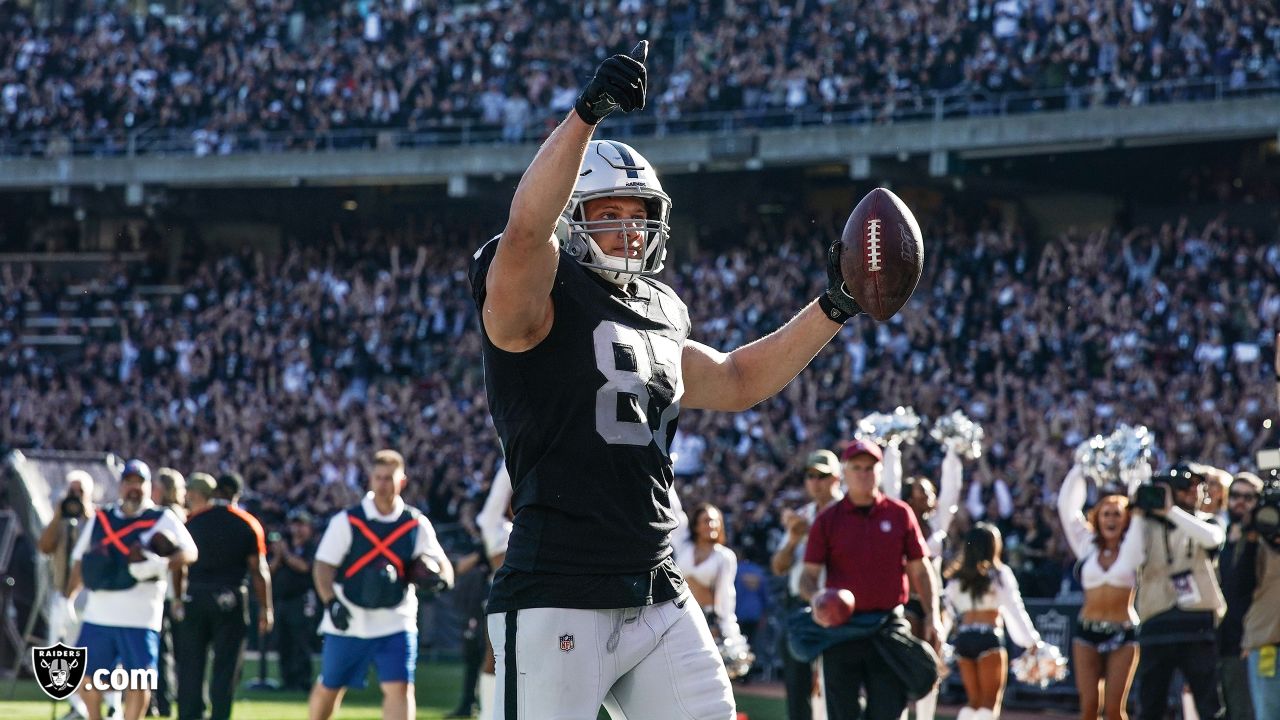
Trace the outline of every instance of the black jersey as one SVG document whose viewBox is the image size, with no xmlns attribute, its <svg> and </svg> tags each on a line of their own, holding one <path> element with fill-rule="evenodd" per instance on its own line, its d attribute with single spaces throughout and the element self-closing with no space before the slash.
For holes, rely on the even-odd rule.
<svg viewBox="0 0 1280 720">
<path fill-rule="evenodd" d="M 500 350 L 484 336 L 483 355 L 488 403 L 512 479 L 514 521 L 504 566 L 495 580 L 490 612 L 541 606 L 600 608 L 636 605 L 668 599 L 670 593 L 654 587 L 681 584 L 672 564 L 669 536 L 676 523 L 668 498 L 673 476 L 667 449 L 675 432 L 683 387 L 680 358 L 689 330 L 688 310 L 668 286 L 648 278 L 636 278 L 628 295 L 562 253 L 551 294 L 555 318 L 548 336 L 533 349 L 516 354 Z M 483 309 L 486 275 L 498 244 L 495 238 L 479 250 L 473 262 L 471 280 L 476 307 Z"/>
</svg>

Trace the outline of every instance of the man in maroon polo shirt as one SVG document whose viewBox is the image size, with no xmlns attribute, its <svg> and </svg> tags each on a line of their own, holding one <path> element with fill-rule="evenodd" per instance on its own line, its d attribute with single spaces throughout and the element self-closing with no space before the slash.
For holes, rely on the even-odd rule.
<svg viewBox="0 0 1280 720">
<path fill-rule="evenodd" d="M 908 596 L 908 579 L 925 606 L 924 640 L 939 648 L 942 636 L 938 612 L 938 582 L 932 564 L 926 561 L 929 553 L 914 513 L 906 503 L 879 492 L 883 455 L 879 445 L 856 439 L 842 453 L 844 476 L 849 491 L 846 497 L 820 514 L 811 529 L 805 555 L 799 593 L 807 600 L 819 591 L 821 574 L 826 571 L 825 587 L 849 589 L 857 599 L 855 613 L 899 613 Z M 859 720 L 863 715 L 860 695 L 866 693 L 866 716 L 871 720 L 896 720 L 907 705 L 906 687 L 881 658 L 871 639 L 842 642 L 823 652 L 822 659 L 829 720 Z"/>
</svg>

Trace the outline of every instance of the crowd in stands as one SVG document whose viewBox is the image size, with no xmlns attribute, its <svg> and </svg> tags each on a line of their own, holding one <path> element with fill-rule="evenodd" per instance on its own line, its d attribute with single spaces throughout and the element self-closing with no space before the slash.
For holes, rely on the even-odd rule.
<svg viewBox="0 0 1280 720">
<path fill-rule="evenodd" d="M 976 514 L 1003 526 L 1010 559 L 1029 595 L 1055 594 L 1070 564 L 1052 502 L 1078 443 L 1121 422 L 1146 424 L 1156 433 L 1157 467 L 1187 458 L 1235 470 L 1268 440 L 1261 421 L 1274 415 L 1270 357 L 1280 314 L 1280 240 L 1218 218 L 1202 225 L 1175 218 L 1160 226 L 1064 233 L 1046 243 L 1031 242 L 1018 226 L 969 221 L 947 212 L 925 221 L 931 254 L 918 293 L 898 317 L 887 323 L 852 321 L 803 374 L 777 397 L 741 414 L 685 411 L 681 416 L 676 470 L 687 507 L 705 499 L 724 509 L 731 542 L 762 565 L 777 538 L 780 508 L 802 504 L 801 465 L 810 449 L 841 447 L 862 415 L 907 403 L 930 419 L 960 408 L 986 428 L 986 453 L 965 465 L 965 480 L 975 486 L 953 529 L 960 534 Z M 298 505 L 324 517 L 360 496 L 371 450 L 386 446 L 404 452 L 412 479 L 405 496 L 439 523 L 452 522 L 482 500 L 500 455 L 486 410 L 476 317 L 466 276 L 471 251 L 486 239 L 482 227 L 436 227 L 428 244 L 401 231 L 336 232 L 332 243 L 287 247 L 276 257 L 252 251 L 194 260 L 180 291 L 160 301 L 137 292 L 152 267 L 107 269 L 87 294 L 112 298 L 119 327 L 71 358 L 19 343 L 29 301 L 46 313 L 64 296 L 65 285 L 24 264 L 0 265 L 0 438 L 13 447 L 101 449 L 186 471 L 238 469 L 248 480 L 251 500 L 268 523 Z M 673 248 L 665 275 L 690 307 L 696 339 L 718 348 L 733 348 L 780 324 L 823 287 L 822 244 L 839 231 L 835 218 L 776 220 L 768 215 L 751 224 L 729 249 L 706 242 L 695 252 Z M 935 476 L 943 451 L 928 437 L 905 449 L 905 472 Z"/>
<path fill-rule="evenodd" d="M 234 0 L 224 3 L 174 2 L 169 12 L 132 13 L 137 4 L 110 0 L 69 0 L 58 18 L 37 17 L 14 0 L 0 0 L 0 135 L 35 138 L 26 151 L 38 151 L 55 135 L 108 152 L 122 150 L 128 132 L 169 129 L 197 154 L 305 146 L 350 129 L 397 128 L 426 133 L 469 125 L 509 141 L 538 137 L 569 110 L 580 88 L 606 53 L 627 50 L 639 37 L 651 40 L 649 121 L 679 124 L 713 111 L 734 111 L 746 122 L 765 122 L 781 113 L 875 121 L 915 111 L 931 113 L 936 94 L 952 96 L 948 112 L 972 113 L 1113 104 L 1139 104 L 1214 95 L 1213 82 L 1237 92 L 1280 81 L 1280 16 L 1274 4 L 1239 0 L 929 0 L 838 2 L 831 0 L 640 0 L 451 2 L 447 0 Z M 1000 100 L 1005 93 L 1045 92 L 1039 99 Z"/>
</svg>

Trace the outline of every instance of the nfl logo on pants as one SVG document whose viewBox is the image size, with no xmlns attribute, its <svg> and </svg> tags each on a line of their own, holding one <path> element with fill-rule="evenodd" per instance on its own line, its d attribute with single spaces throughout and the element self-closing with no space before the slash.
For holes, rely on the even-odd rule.
<svg viewBox="0 0 1280 720">
<path fill-rule="evenodd" d="M 575 646 L 574 643 L 574 636 L 570 634 L 566 634 L 559 637 L 560 650 L 564 652 L 569 652 L 573 650 Z"/>
</svg>

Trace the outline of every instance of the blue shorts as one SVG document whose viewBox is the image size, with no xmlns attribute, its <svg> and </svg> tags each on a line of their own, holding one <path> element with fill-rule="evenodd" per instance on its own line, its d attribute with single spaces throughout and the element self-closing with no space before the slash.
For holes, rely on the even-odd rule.
<svg viewBox="0 0 1280 720">
<path fill-rule="evenodd" d="M 348 688 L 364 688 L 368 667 L 371 661 L 375 665 L 379 682 L 413 682 L 417 658 L 418 635 L 407 631 L 376 638 L 361 638 L 329 634 L 324 634 L 321 680 L 322 684 L 329 689 Z"/>
<path fill-rule="evenodd" d="M 159 633 L 155 630 L 143 628 L 105 626 L 86 622 L 82 625 L 77 645 L 87 648 L 85 678 L 89 677 L 97 670 L 113 670 L 119 665 L 126 670 L 156 669 L 159 650 Z"/>
</svg>

